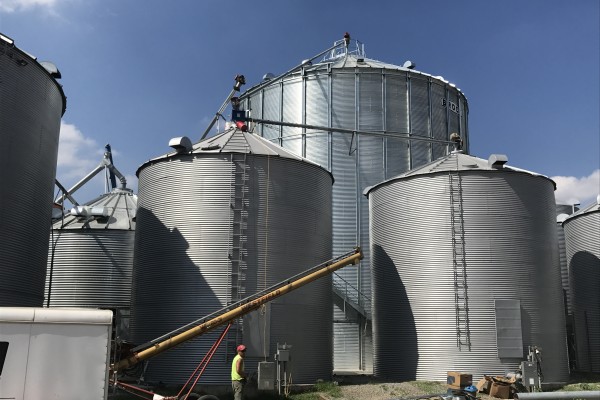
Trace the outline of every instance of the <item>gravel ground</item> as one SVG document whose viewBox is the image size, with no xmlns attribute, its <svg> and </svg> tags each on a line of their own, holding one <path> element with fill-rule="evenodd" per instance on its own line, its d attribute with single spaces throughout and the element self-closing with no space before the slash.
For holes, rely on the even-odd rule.
<svg viewBox="0 0 600 400">
<path fill-rule="evenodd" d="M 340 385 L 342 397 L 332 397 L 326 394 L 320 394 L 321 398 L 325 400 L 363 400 L 367 399 L 374 400 L 407 399 L 427 395 L 432 395 L 431 399 L 440 399 L 440 397 L 434 395 L 446 394 L 447 388 L 446 383 L 436 382 L 404 382 L 400 383 L 371 383 L 352 385 Z M 485 400 L 495 398 L 485 395 L 478 395 L 478 398 Z"/>
</svg>

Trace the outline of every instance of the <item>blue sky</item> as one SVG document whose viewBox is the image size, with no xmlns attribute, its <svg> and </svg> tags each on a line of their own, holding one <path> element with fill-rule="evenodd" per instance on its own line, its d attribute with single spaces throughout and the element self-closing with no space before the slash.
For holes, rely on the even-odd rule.
<svg viewBox="0 0 600 400">
<path fill-rule="evenodd" d="M 471 154 L 484 158 L 495 152 L 508 155 L 509 164 L 548 176 L 557 181 L 557 202 L 590 204 L 600 192 L 600 13 L 598 0 L 553 0 L 453 1 L 431 0 L 409 1 L 305 1 L 127 0 L 0 0 L 0 32 L 14 39 L 17 46 L 42 60 L 54 61 L 62 73 L 61 83 L 68 98 L 67 111 L 63 117 L 57 178 L 69 187 L 99 164 L 105 143 L 113 145 L 115 166 L 128 177 L 129 186 L 137 190 L 135 171 L 144 161 L 169 151 L 168 142 L 171 137 L 186 135 L 196 142 L 230 91 L 236 74 L 245 74 L 248 89 L 268 72 L 278 75 L 326 49 L 346 32 L 365 44 L 366 57 L 398 65 L 412 59 L 419 71 L 442 76 L 459 87 L 468 97 Z M 99 177 L 84 187 L 75 197 L 84 202 L 104 192 L 104 179 Z"/>
</svg>

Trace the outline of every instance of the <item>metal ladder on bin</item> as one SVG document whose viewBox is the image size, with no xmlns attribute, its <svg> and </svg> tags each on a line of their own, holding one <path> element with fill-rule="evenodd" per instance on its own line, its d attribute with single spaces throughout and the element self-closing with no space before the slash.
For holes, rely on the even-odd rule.
<svg viewBox="0 0 600 400">
<path fill-rule="evenodd" d="M 248 173 L 249 167 L 247 163 L 247 153 L 231 153 L 231 158 L 233 169 L 230 206 L 231 210 L 231 243 L 229 257 L 231 267 L 230 276 L 230 288 L 231 292 L 230 301 L 233 303 L 240 301 L 247 296 L 246 292 L 245 283 L 247 268 L 246 258 L 247 252 L 248 195 L 248 182 L 249 178 Z M 233 335 L 228 335 L 227 349 L 234 349 L 241 341 L 242 327 L 239 320 L 235 320 L 237 321 L 232 325 Z M 232 345 L 230 341 L 236 341 Z"/>
<path fill-rule="evenodd" d="M 456 331 L 457 346 L 461 352 L 463 347 L 467 347 L 469 352 L 471 349 L 471 345 L 469 321 L 468 289 L 467 279 L 465 245 L 464 218 L 462 187 L 462 179 L 458 169 L 458 157 L 456 157 L 456 170 L 449 172 L 450 204 L 453 262 L 455 305 Z"/>
</svg>

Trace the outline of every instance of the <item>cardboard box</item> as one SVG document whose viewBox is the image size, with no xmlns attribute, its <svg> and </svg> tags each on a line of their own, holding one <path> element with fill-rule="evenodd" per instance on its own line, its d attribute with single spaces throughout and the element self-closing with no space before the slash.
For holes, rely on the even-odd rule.
<svg viewBox="0 0 600 400">
<path fill-rule="evenodd" d="M 459 372 L 453 371 L 448 371 L 447 376 L 447 383 L 449 388 L 454 389 L 460 389 L 468 386 L 472 384 L 472 374 L 464 374 Z"/>
<path fill-rule="evenodd" d="M 497 382 L 492 382 L 489 395 L 493 397 L 504 399 L 509 399 L 510 397 L 510 385 L 505 384 Z"/>
<path fill-rule="evenodd" d="M 478 392 L 482 393 L 489 394 L 490 389 L 492 384 L 492 380 L 490 377 L 484 376 L 483 378 L 479 380 L 476 386 L 478 390 Z"/>
</svg>

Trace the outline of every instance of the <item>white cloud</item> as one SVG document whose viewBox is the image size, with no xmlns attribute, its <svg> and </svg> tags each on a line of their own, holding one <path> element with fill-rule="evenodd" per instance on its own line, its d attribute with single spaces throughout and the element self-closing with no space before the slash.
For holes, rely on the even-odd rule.
<svg viewBox="0 0 600 400">
<path fill-rule="evenodd" d="M 9 13 L 20 11 L 25 11 L 31 9 L 35 7 L 44 7 L 48 9 L 52 9 L 57 4 L 59 0 L 0 0 L 0 11 L 3 11 Z"/>
<path fill-rule="evenodd" d="M 138 189 L 138 179 L 136 175 L 135 174 L 131 175 L 130 174 L 126 174 L 125 176 L 127 183 L 127 188 L 132 189 L 134 193 L 137 193 Z"/>
<path fill-rule="evenodd" d="M 556 182 L 557 187 L 555 194 L 557 204 L 571 204 L 580 203 L 582 207 L 586 206 L 592 203 L 600 192 L 600 169 L 597 169 L 588 176 L 579 178 L 575 177 L 556 176 L 550 178 Z"/>
<path fill-rule="evenodd" d="M 68 181 L 72 178 L 81 178 L 88 174 L 92 169 L 100 163 L 103 150 L 95 140 L 85 137 L 83 133 L 74 125 L 61 121 L 61 125 L 59 142 L 58 161 L 57 165 L 58 169 L 57 174 L 59 181 L 63 179 Z"/>
</svg>

